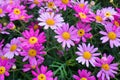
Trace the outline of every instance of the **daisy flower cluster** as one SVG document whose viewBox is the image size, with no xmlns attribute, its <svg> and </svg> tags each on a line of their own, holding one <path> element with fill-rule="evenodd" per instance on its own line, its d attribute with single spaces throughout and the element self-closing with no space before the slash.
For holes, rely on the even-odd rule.
<svg viewBox="0 0 120 80">
<path fill-rule="evenodd" d="M 98 4 L 93 1 L 81 0 L 0 0 L 0 80 L 6 80 L 7 78 L 11 78 L 11 74 L 13 73 L 12 79 L 14 80 L 15 78 L 21 80 L 21 77 L 13 75 L 18 72 L 19 74 L 24 73 L 27 77 L 23 75 L 25 80 L 83 80 L 111 80 L 111 78 L 118 80 L 119 72 L 119 61 L 120 36 L 120 8 L 115 8 L 111 6 L 98 8 Z M 111 3 L 115 6 L 113 2 Z"/>
</svg>

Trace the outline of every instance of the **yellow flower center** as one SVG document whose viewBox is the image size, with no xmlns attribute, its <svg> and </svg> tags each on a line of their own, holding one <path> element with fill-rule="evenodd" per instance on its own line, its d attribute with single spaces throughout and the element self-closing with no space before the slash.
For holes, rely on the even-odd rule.
<svg viewBox="0 0 120 80">
<path fill-rule="evenodd" d="M 28 51 L 28 55 L 31 57 L 35 57 L 37 53 L 35 49 L 31 49 Z"/>
<path fill-rule="evenodd" d="M 83 53 L 83 57 L 88 60 L 92 57 L 91 53 L 87 51 Z"/>
<path fill-rule="evenodd" d="M 20 9 L 16 8 L 13 10 L 14 14 L 19 15 L 20 15 L 21 12 Z"/>
<path fill-rule="evenodd" d="M 22 15 L 21 17 L 20 15 L 20 20 L 24 20 L 25 18 L 26 17 Z"/>
<path fill-rule="evenodd" d="M 109 39 L 114 40 L 116 39 L 116 34 L 113 32 L 109 32 L 108 35 Z"/>
<path fill-rule="evenodd" d="M 96 18 L 96 21 L 101 22 L 102 22 L 102 18 L 103 17 L 99 16 L 94 17 Z"/>
<path fill-rule="evenodd" d="M 13 0 L 9 0 L 9 4 L 13 4 Z"/>
<path fill-rule="evenodd" d="M 77 32 L 80 37 L 82 37 L 85 33 L 86 32 L 82 29 L 79 29 L 81 30 L 77 30 L 79 31 Z"/>
<path fill-rule="evenodd" d="M 3 56 L 0 57 L 2 60 L 6 60 L 9 59 Z"/>
<path fill-rule="evenodd" d="M 63 5 L 64 4 L 68 4 L 69 2 L 69 0 L 62 0 Z"/>
<path fill-rule="evenodd" d="M 111 15 L 111 13 L 110 12 L 106 12 L 105 15 L 106 17 L 110 17 Z"/>
<path fill-rule="evenodd" d="M 11 45 L 10 50 L 12 52 L 16 50 L 17 49 L 17 45 L 16 44 L 12 44 L 14 45 Z"/>
<path fill-rule="evenodd" d="M 0 8 L 0 14 L 4 13 L 3 12 L 2 8 Z"/>
<path fill-rule="evenodd" d="M 52 19 L 47 19 L 46 22 L 48 25 L 53 26 L 55 23 L 56 22 Z"/>
<path fill-rule="evenodd" d="M 110 68 L 111 67 L 107 64 L 103 64 L 102 67 L 104 70 L 108 71 Z"/>
<path fill-rule="evenodd" d="M 48 5 L 49 8 L 54 8 L 55 5 L 54 2 L 49 2 Z"/>
<path fill-rule="evenodd" d="M 33 30 L 37 30 L 39 27 L 36 23 L 33 28 L 35 29 Z"/>
<path fill-rule="evenodd" d="M 34 0 L 34 4 L 38 5 L 39 3 L 39 1 L 38 0 Z"/>
<path fill-rule="evenodd" d="M 36 65 L 31 66 L 32 69 L 35 69 L 36 67 Z"/>
<path fill-rule="evenodd" d="M 86 80 L 88 79 L 84 77 L 79 80 Z"/>
<path fill-rule="evenodd" d="M 42 74 L 39 74 L 37 78 L 39 79 L 37 80 L 46 80 L 46 75 Z"/>
<path fill-rule="evenodd" d="M 0 75 L 5 73 L 6 70 L 5 67 L 1 66 L 0 67 Z"/>
<path fill-rule="evenodd" d="M 84 19 L 88 18 L 87 17 L 85 13 L 80 12 L 79 14 L 80 18 Z"/>
<path fill-rule="evenodd" d="M 79 5 L 80 8 L 84 8 L 85 5 L 82 3 L 80 4 Z"/>
<path fill-rule="evenodd" d="M 118 21 L 114 21 L 114 23 L 118 28 L 120 25 Z"/>
<path fill-rule="evenodd" d="M 70 39 L 70 33 L 66 32 L 63 32 L 62 35 L 63 39 L 67 40 Z"/>
<path fill-rule="evenodd" d="M 34 44 L 38 42 L 38 39 L 35 37 L 30 37 L 29 39 L 29 43 L 32 44 Z"/>
</svg>

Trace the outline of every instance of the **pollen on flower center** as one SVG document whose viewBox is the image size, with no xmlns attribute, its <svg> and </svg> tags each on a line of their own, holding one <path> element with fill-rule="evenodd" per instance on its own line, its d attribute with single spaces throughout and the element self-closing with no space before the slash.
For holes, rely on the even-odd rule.
<svg viewBox="0 0 120 80">
<path fill-rule="evenodd" d="M 1 66 L 0 67 L 0 75 L 5 73 L 6 70 L 5 67 Z"/>
<path fill-rule="evenodd" d="M 98 16 L 95 17 L 96 21 L 102 22 L 102 17 Z"/>
<path fill-rule="evenodd" d="M 0 7 L 0 14 L 4 13 L 3 12 L 3 11 Z"/>
<path fill-rule="evenodd" d="M 62 35 L 63 39 L 67 40 L 70 39 L 70 33 L 66 32 L 62 33 Z"/>
<path fill-rule="evenodd" d="M 105 15 L 106 17 L 110 17 L 111 15 L 111 13 L 110 12 L 106 12 Z"/>
<path fill-rule="evenodd" d="M 114 40 L 116 39 L 116 34 L 113 32 L 109 32 L 108 35 L 109 39 Z"/>
<path fill-rule="evenodd" d="M 87 18 L 85 17 L 87 17 L 85 13 L 80 12 L 79 14 L 80 18 L 85 19 Z"/>
<path fill-rule="evenodd" d="M 91 53 L 87 51 L 83 53 L 83 57 L 88 60 L 92 57 Z"/>
<path fill-rule="evenodd" d="M 48 5 L 49 8 L 53 8 L 55 6 L 54 2 L 49 2 Z"/>
<path fill-rule="evenodd" d="M 30 49 L 28 52 L 29 56 L 34 57 L 35 57 L 37 53 L 35 49 Z"/>
<path fill-rule="evenodd" d="M 42 74 L 39 74 L 37 78 L 39 79 L 37 80 L 46 80 L 46 75 Z"/>
<path fill-rule="evenodd" d="M 35 29 L 33 30 L 37 30 L 39 27 L 36 23 L 33 28 Z"/>
<path fill-rule="evenodd" d="M 79 31 L 77 32 L 80 37 L 82 37 L 85 33 L 86 32 L 82 29 L 79 29 L 81 30 L 77 30 Z"/>
<path fill-rule="evenodd" d="M 38 39 L 35 37 L 30 37 L 29 39 L 29 43 L 32 44 L 34 44 L 38 42 Z"/>
<path fill-rule="evenodd" d="M 1 56 L 0 58 L 3 60 L 7 60 L 7 57 Z"/>
<path fill-rule="evenodd" d="M 63 5 L 64 4 L 68 4 L 69 2 L 69 0 L 62 0 Z"/>
<path fill-rule="evenodd" d="M 114 21 L 114 23 L 118 28 L 120 25 L 118 21 Z"/>
<path fill-rule="evenodd" d="M 13 4 L 13 0 L 9 0 L 9 4 Z"/>
<path fill-rule="evenodd" d="M 16 8 L 13 10 L 14 14 L 19 15 L 21 13 L 20 9 Z"/>
<path fill-rule="evenodd" d="M 83 77 L 79 80 L 87 80 L 87 78 Z"/>
<path fill-rule="evenodd" d="M 103 64 L 102 67 L 104 70 L 108 71 L 110 68 L 108 64 Z"/>
<path fill-rule="evenodd" d="M 14 45 L 11 45 L 10 50 L 11 51 L 13 52 L 14 51 L 17 49 L 17 45 L 16 44 L 12 44 Z"/>
<path fill-rule="evenodd" d="M 48 25 L 53 26 L 55 23 L 56 22 L 52 19 L 47 19 L 46 22 Z"/>
<path fill-rule="evenodd" d="M 36 65 L 31 66 L 32 69 L 35 69 L 36 67 Z"/>
<path fill-rule="evenodd" d="M 84 8 L 85 5 L 82 3 L 80 4 L 79 5 L 80 8 Z"/>
<path fill-rule="evenodd" d="M 38 5 L 39 3 L 39 1 L 38 0 L 34 0 L 34 4 Z"/>
</svg>

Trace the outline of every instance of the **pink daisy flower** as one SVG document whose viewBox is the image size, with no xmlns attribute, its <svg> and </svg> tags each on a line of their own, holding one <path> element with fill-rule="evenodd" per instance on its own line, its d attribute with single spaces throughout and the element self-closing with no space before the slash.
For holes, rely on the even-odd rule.
<svg viewBox="0 0 120 80">
<path fill-rule="evenodd" d="M 28 8 L 32 9 L 36 6 L 40 7 L 42 2 L 44 1 L 42 0 L 28 0 L 28 4 L 30 4 L 30 7 Z"/>
<path fill-rule="evenodd" d="M 38 29 L 40 29 L 41 31 L 42 27 L 38 25 L 38 22 L 31 22 L 29 26 L 28 27 L 28 28 L 33 29 L 36 31 Z"/>
<path fill-rule="evenodd" d="M 56 0 L 56 5 L 60 8 L 58 9 L 63 9 L 64 11 L 68 8 L 66 7 L 72 7 L 71 2 L 71 0 Z"/>
<path fill-rule="evenodd" d="M 69 27 L 69 24 L 65 24 L 61 27 L 56 29 L 55 32 L 57 35 L 54 37 L 58 39 L 56 40 L 60 43 L 62 43 L 62 47 L 65 48 L 67 46 L 69 49 L 70 47 L 75 45 L 74 42 L 74 41 L 78 41 L 77 34 L 76 36 L 77 32 L 77 31 L 74 27 L 74 26 Z"/>
<path fill-rule="evenodd" d="M 23 42 L 22 46 L 26 48 L 27 47 L 33 46 L 37 44 L 42 44 L 46 42 L 46 37 L 44 32 L 39 33 L 39 30 L 34 31 L 33 29 L 29 29 L 31 30 L 26 30 L 22 33 L 24 38 L 21 38 L 22 42 Z"/>
<path fill-rule="evenodd" d="M 9 76 L 10 75 L 8 71 L 9 71 L 12 66 L 9 61 L 8 59 L 4 60 L 1 58 L 0 59 L 0 80 L 5 80 L 5 76 Z"/>
<path fill-rule="evenodd" d="M 120 27 L 120 22 L 119 17 L 115 15 L 114 18 L 114 20 L 112 22 L 116 27 Z"/>
<path fill-rule="evenodd" d="M 103 17 L 104 19 L 104 16 L 102 12 L 102 10 L 97 10 L 95 16 L 95 20 L 98 24 L 99 23 L 103 24 L 104 22 Z"/>
<path fill-rule="evenodd" d="M 76 80 L 95 80 L 97 79 L 93 76 L 91 76 L 91 72 L 90 72 L 86 70 L 82 69 L 83 70 L 78 70 L 78 74 L 80 75 L 73 75 L 73 78 Z"/>
<path fill-rule="evenodd" d="M 1 22 L 0 25 L 0 33 L 3 34 L 11 34 L 5 30 L 8 28 L 2 26 Z"/>
<path fill-rule="evenodd" d="M 118 14 L 117 13 L 114 8 L 110 7 L 106 8 L 104 8 L 101 10 L 103 15 L 104 15 L 103 20 L 108 20 L 106 19 L 114 20 L 114 15 Z"/>
<path fill-rule="evenodd" d="M 105 28 L 106 32 L 104 31 L 100 31 L 100 34 L 105 35 L 99 39 L 102 40 L 102 43 L 105 43 L 109 41 L 110 46 L 112 49 L 115 45 L 116 47 L 120 46 L 120 28 L 116 28 L 116 26 L 115 26 L 111 23 L 107 22 L 105 25 Z"/>
<path fill-rule="evenodd" d="M 44 47 L 41 45 L 43 44 L 39 44 L 39 45 L 32 47 L 27 48 L 23 48 L 23 52 L 19 53 L 22 55 L 20 56 L 24 56 L 23 61 L 24 62 L 29 59 L 29 63 L 33 65 L 37 65 L 37 59 L 39 59 L 43 60 L 43 57 L 41 57 L 47 53 L 44 51 Z"/>
<path fill-rule="evenodd" d="M 101 59 L 98 58 L 97 61 L 96 66 L 101 68 L 102 69 L 98 72 L 97 76 L 99 79 L 100 80 L 110 80 L 110 78 L 115 78 L 115 74 L 117 74 L 118 66 L 118 64 L 116 63 L 112 63 L 112 62 L 114 59 L 114 57 L 110 55 L 108 56 L 107 57 L 105 53 Z"/>
<path fill-rule="evenodd" d="M 44 26 L 44 29 L 48 29 L 50 27 L 52 29 L 56 29 L 57 27 L 61 27 L 63 23 L 64 20 L 63 19 L 61 16 L 63 15 L 59 14 L 58 14 L 47 12 L 43 13 L 42 13 L 38 19 L 38 20 L 41 22 L 37 25 Z"/>
<path fill-rule="evenodd" d="M 89 32 L 93 29 L 90 27 L 90 24 L 86 24 L 84 23 L 78 22 L 76 26 L 77 28 L 77 34 L 79 38 L 79 42 L 82 38 L 83 43 L 84 41 L 85 43 L 87 38 L 88 39 L 92 37 L 92 34 Z"/>
<path fill-rule="evenodd" d="M 46 11 L 51 12 L 58 12 L 59 11 L 57 7 L 57 3 L 56 5 L 57 1 L 55 0 L 48 0 L 48 2 L 46 2 L 46 7 L 45 5 Z"/>
<path fill-rule="evenodd" d="M 36 77 L 31 80 L 53 80 L 53 72 L 51 70 L 47 70 L 48 68 L 47 67 L 42 65 L 39 70 L 37 67 L 37 72 L 33 71 L 32 70 L 32 74 Z"/>
<path fill-rule="evenodd" d="M 5 9 L 7 8 L 3 5 L 0 5 L 0 17 L 4 17 L 6 12 Z"/>
<path fill-rule="evenodd" d="M 89 62 L 94 68 L 95 66 L 96 58 L 101 54 L 96 52 L 98 49 L 99 48 L 94 48 L 93 44 L 91 47 L 90 42 L 87 46 L 85 43 L 81 43 L 83 44 L 78 46 L 80 47 L 77 47 L 79 51 L 75 53 L 79 56 L 75 59 L 79 62 L 77 63 L 81 63 L 83 64 L 81 65 L 86 64 L 87 67 L 89 67 Z"/>
<path fill-rule="evenodd" d="M 14 55 L 18 56 L 21 51 L 20 44 L 21 44 L 19 40 L 17 38 L 13 38 L 10 43 L 7 43 L 4 48 L 3 50 L 5 54 L 4 56 L 10 59 L 11 59 L 15 56 Z"/>
<path fill-rule="evenodd" d="M 23 70 L 22 68 L 23 72 L 31 71 L 30 70 L 36 69 L 36 67 L 43 63 L 44 59 L 45 58 L 42 58 L 37 60 L 37 64 L 32 63 L 34 64 L 27 64 L 23 65 Z"/>
<path fill-rule="evenodd" d="M 20 21 L 21 19 L 22 21 L 26 22 L 30 21 L 28 20 L 33 17 L 33 15 L 29 15 L 26 13 L 20 13 L 22 14 L 18 16 Z"/>
<path fill-rule="evenodd" d="M 15 24 L 13 22 L 9 22 L 11 23 L 8 23 L 6 27 L 11 30 L 12 30 L 16 28 Z"/>
<path fill-rule="evenodd" d="M 87 6 L 88 8 L 88 1 L 80 0 L 75 0 L 77 1 L 72 1 L 74 4 L 74 8 L 75 6 L 81 8 L 79 9 L 84 10 Z"/>
<path fill-rule="evenodd" d="M 19 16 L 24 13 L 26 13 L 25 6 L 21 5 L 13 5 L 11 12 L 8 14 L 10 18 L 11 21 L 18 20 L 20 19 Z"/>
<path fill-rule="evenodd" d="M 90 22 L 94 20 L 93 17 L 94 15 L 92 11 L 89 11 L 91 10 L 87 7 L 86 7 L 83 9 L 79 8 L 79 5 L 73 7 L 75 11 L 77 14 L 74 15 L 79 18 L 81 18 L 79 19 L 83 22 Z"/>
</svg>

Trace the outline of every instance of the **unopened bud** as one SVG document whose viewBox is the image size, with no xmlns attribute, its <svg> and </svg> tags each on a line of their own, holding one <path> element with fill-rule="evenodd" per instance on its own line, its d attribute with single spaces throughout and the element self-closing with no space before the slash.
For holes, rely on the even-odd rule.
<svg viewBox="0 0 120 80">
<path fill-rule="evenodd" d="M 16 69 L 16 65 L 13 65 L 12 68 L 14 71 Z"/>
</svg>

